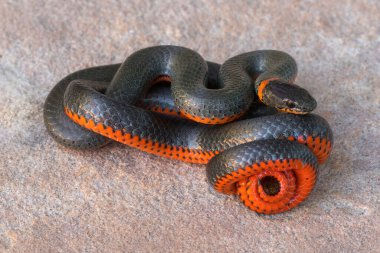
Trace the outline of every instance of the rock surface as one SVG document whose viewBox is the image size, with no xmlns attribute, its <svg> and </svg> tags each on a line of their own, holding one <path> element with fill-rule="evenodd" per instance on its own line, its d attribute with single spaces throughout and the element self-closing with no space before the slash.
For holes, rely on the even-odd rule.
<svg viewBox="0 0 380 253">
<path fill-rule="evenodd" d="M 231 1 L 227 0 L 211 1 L 204 0 L 171 2 L 166 0 L 100 1 L 78 1 L 6 0 L 0 2 L 0 93 L 0 252 L 66 252 L 214 252 L 379 252 L 380 224 L 379 214 L 380 178 L 379 168 L 380 90 L 380 28 L 379 24 L 380 2 L 376 0 L 350 1 Z M 219 62 L 239 53 L 264 48 L 284 50 L 295 57 L 299 65 L 298 83 L 310 91 L 319 103 L 317 112 L 330 122 L 335 134 L 335 146 L 330 160 L 322 167 L 319 182 L 308 200 L 292 211 L 273 216 L 258 215 L 248 210 L 233 196 L 227 196 L 214 192 L 207 183 L 204 166 L 196 166 L 157 157 L 115 143 L 97 151 L 74 151 L 56 144 L 44 128 L 42 112 L 44 100 L 55 83 L 70 72 L 90 66 L 120 62 L 137 49 L 157 44 L 172 44 L 185 46 L 198 51 L 208 60 Z"/>
</svg>

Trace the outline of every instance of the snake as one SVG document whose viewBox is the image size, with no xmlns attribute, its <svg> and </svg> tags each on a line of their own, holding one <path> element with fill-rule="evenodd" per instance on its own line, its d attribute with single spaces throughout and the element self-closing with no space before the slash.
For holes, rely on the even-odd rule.
<svg viewBox="0 0 380 253">
<path fill-rule="evenodd" d="M 236 194 L 244 205 L 257 213 L 272 214 L 284 212 L 297 206 L 306 199 L 314 188 L 318 174 L 318 166 L 326 161 L 331 152 L 333 144 L 333 134 L 328 122 L 321 116 L 311 113 L 316 107 L 316 101 L 306 90 L 294 83 L 297 72 L 297 65 L 294 59 L 285 52 L 274 50 L 257 50 L 231 57 L 221 65 L 206 61 L 197 52 L 184 47 L 168 45 L 141 49 L 128 56 L 123 63 L 86 68 L 70 74 L 57 83 L 47 96 L 44 106 L 44 120 L 47 130 L 57 142 L 67 147 L 78 149 L 93 149 L 101 147 L 113 140 L 152 154 L 191 163 L 206 164 L 207 179 L 216 191 L 227 194 Z M 257 114 L 259 108 L 264 108 L 264 113 Z"/>
</svg>

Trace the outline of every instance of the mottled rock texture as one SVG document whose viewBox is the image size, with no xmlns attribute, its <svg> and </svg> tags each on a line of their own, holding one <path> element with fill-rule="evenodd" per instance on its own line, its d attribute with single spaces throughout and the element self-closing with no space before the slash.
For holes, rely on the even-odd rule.
<svg viewBox="0 0 380 253">
<path fill-rule="evenodd" d="M 380 178 L 379 168 L 380 40 L 380 2 L 376 0 L 257 1 L 203 0 L 191 1 L 143 0 L 121 1 L 85 1 L 1 0 L 0 5 L 0 214 L 0 252 L 214 252 L 379 252 L 380 224 L 379 214 Z M 196 166 L 157 157 L 115 143 L 97 151 L 74 151 L 56 144 L 44 128 L 42 112 L 44 100 L 55 83 L 70 72 L 90 66 L 120 62 L 137 49 L 157 44 L 172 44 L 185 46 L 198 51 L 208 60 L 219 62 L 239 53 L 259 49 L 277 49 L 286 51 L 295 57 L 299 65 L 298 83 L 309 90 L 319 102 L 317 112 L 330 121 L 335 134 L 335 146 L 330 160 L 322 167 L 319 182 L 308 200 L 292 211 L 274 216 L 262 216 L 249 211 L 233 196 L 227 196 L 214 192 L 207 183 L 204 166 Z"/>
</svg>

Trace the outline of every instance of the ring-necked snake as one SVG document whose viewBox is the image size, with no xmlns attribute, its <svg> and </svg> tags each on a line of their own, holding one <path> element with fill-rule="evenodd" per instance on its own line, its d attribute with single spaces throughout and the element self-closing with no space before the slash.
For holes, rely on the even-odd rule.
<svg viewBox="0 0 380 253">
<path fill-rule="evenodd" d="M 217 191 L 238 194 L 243 203 L 256 212 L 270 214 L 282 212 L 293 208 L 305 199 L 314 187 L 317 175 L 317 165 L 326 161 L 331 151 L 333 140 L 332 132 L 326 120 L 316 114 L 305 114 L 316 108 L 316 102 L 307 91 L 293 84 L 297 70 L 295 60 L 285 52 L 270 50 L 255 51 L 232 57 L 221 65 L 205 61 L 198 53 L 186 48 L 174 46 L 156 46 L 138 51 L 128 57 L 124 63 L 84 69 L 69 75 L 58 83 L 47 97 L 44 108 L 44 120 L 49 133 L 61 144 L 75 148 L 94 148 L 102 146 L 112 139 L 149 153 L 193 163 L 207 164 L 207 177 Z M 292 113 L 267 113 L 261 117 L 248 116 L 256 97 L 263 103 L 278 110 Z M 239 121 L 230 122 L 242 117 Z"/>
</svg>

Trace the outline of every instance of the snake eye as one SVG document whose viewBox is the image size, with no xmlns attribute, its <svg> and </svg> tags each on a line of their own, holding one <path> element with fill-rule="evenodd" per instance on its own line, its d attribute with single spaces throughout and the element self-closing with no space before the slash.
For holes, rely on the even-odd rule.
<svg viewBox="0 0 380 253">
<path fill-rule="evenodd" d="M 296 106 L 295 102 L 289 100 L 285 100 L 287 101 L 284 101 L 287 107 L 290 108 L 295 108 Z"/>
</svg>

